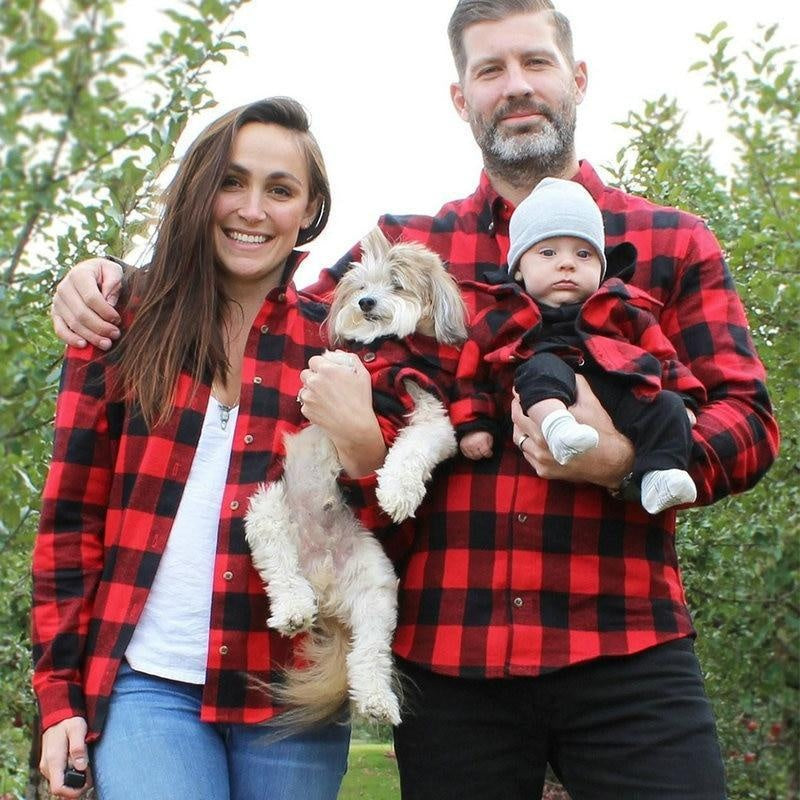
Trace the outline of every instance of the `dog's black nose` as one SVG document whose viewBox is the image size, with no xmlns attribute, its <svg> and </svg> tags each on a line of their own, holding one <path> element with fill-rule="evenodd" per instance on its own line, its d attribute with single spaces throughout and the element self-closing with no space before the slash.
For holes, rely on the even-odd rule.
<svg viewBox="0 0 800 800">
<path fill-rule="evenodd" d="M 376 303 L 375 299 L 368 297 L 363 297 L 358 302 L 360 309 L 364 312 L 369 312 L 375 307 Z"/>
</svg>

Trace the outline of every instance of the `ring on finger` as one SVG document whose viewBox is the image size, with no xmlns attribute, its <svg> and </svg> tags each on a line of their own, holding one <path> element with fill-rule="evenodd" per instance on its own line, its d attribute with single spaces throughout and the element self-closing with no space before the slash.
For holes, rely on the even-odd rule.
<svg viewBox="0 0 800 800">
<path fill-rule="evenodd" d="M 298 391 L 298 393 L 296 399 L 297 403 L 302 405 L 304 401 L 303 400 L 302 395 L 304 387 Z"/>
<path fill-rule="evenodd" d="M 525 441 L 529 438 L 530 438 L 528 434 L 522 434 L 517 443 L 517 447 L 521 450 L 523 449 L 523 445 Z"/>
</svg>

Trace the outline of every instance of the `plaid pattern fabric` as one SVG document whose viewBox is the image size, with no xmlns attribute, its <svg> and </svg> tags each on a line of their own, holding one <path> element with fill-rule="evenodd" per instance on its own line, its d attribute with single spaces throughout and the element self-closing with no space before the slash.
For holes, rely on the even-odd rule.
<svg viewBox="0 0 800 800">
<path fill-rule="evenodd" d="M 390 445 L 405 422 L 405 418 L 414 408 L 414 401 L 405 386 L 405 381 L 410 380 L 433 395 L 447 408 L 453 387 L 459 355 L 459 348 L 438 342 L 432 337 L 416 334 L 401 340 L 394 337 L 382 337 L 367 344 L 348 342 L 347 349 L 358 356 L 370 374 L 372 384 L 373 404 L 385 442 Z"/>
<path fill-rule="evenodd" d="M 686 367 L 677 361 L 675 350 L 658 325 L 655 315 L 661 305 L 638 287 L 627 285 L 617 278 L 610 278 L 580 306 L 570 306 L 574 321 L 571 339 L 581 344 L 584 352 L 545 338 L 544 345 L 548 352 L 563 353 L 576 360 L 579 373 L 587 352 L 594 369 L 598 366 L 605 372 L 619 375 L 637 397 L 644 399 L 653 398 L 663 388 L 691 398 L 697 407 L 705 402 L 705 389 Z M 464 291 L 477 293 L 481 298 L 469 329 L 469 343 L 465 346 L 458 372 L 458 381 L 450 411 L 453 422 L 460 431 L 482 429 L 477 423 L 479 416 L 493 405 L 498 392 L 502 392 L 500 407 L 507 413 L 515 367 L 541 350 L 542 314 L 537 303 L 518 284 L 485 285 L 474 282 L 461 282 Z"/>
<path fill-rule="evenodd" d="M 105 391 L 112 368 L 106 353 L 69 348 L 65 359 L 55 423 L 54 453 L 44 492 L 40 526 L 33 557 L 33 608 L 34 682 L 44 729 L 72 715 L 86 716 L 92 740 L 102 729 L 115 676 L 154 579 L 192 463 L 210 392 L 209 384 L 194 388 L 185 374 L 178 383 L 175 412 L 168 422 L 149 433 L 122 403 L 110 401 Z M 267 630 L 267 601 L 244 538 L 244 519 L 249 497 L 260 482 L 280 477 L 284 434 L 296 430 L 303 422 L 296 399 L 301 373 L 311 356 L 323 350 L 320 327 L 328 308 L 287 285 L 270 292 L 251 329 L 243 361 L 240 405 L 221 514 L 214 574 L 206 680 L 201 719 L 218 722 L 259 722 L 276 713 L 267 695 L 253 686 L 250 677 L 271 682 L 277 669 L 291 657 L 291 641 Z"/>
<path fill-rule="evenodd" d="M 507 435 L 492 459 L 473 463 L 458 457 L 439 469 L 414 524 L 381 533 L 401 575 L 399 623 L 395 641 L 396 654 L 445 674 L 479 677 L 534 675 L 599 656 L 629 654 L 693 632 L 676 557 L 674 511 L 651 517 L 639 505 L 615 500 L 599 487 L 538 479 Z M 605 186 L 586 161 L 575 178 L 587 188 L 603 212 L 608 246 L 630 241 L 639 253 L 632 283 L 662 303 L 657 321 L 682 361 L 702 383 L 709 399 L 698 415 L 690 468 L 702 504 L 750 487 L 764 474 L 777 453 L 778 433 L 764 384 L 764 370 L 752 346 L 744 312 L 716 240 L 700 219 Z M 511 206 L 495 193 L 485 173 L 474 195 L 446 204 L 436 216 L 383 217 L 379 224 L 390 239 L 416 240 L 438 252 L 458 280 L 479 280 L 506 262 Z M 357 246 L 308 291 L 328 293 L 349 262 L 358 258 Z M 475 309 L 471 292 L 464 297 Z"/>
</svg>

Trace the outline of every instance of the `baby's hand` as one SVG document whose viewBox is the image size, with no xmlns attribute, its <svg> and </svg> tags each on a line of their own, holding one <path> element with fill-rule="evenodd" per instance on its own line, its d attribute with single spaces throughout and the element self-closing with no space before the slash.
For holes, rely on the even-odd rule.
<svg viewBox="0 0 800 800">
<path fill-rule="evenodd" d="M 479 460 L 491 457 L 493 450 L 493 438 L 491 434 L 485 431 L 474 431 L 465 435 L 460 441 L 460 449 L 463 455 L 471 460 Z"/>
</svg>

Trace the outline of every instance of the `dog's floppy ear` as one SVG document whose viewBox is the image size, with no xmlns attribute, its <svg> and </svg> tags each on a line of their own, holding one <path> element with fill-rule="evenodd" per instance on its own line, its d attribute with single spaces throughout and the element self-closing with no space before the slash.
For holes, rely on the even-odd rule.
<svg viewBox="0 0 800 800">
<path fill-rule="evenodd" d="M 446 270 L 437 256 L 437 263 L 428 271 L 431 287 L 432 304 L 435 338 L 439 341 L 450 344 L 460 344 L 467 338 L 466 323 L 466 309 L 461 293 L 455 280 Z"/>
<path fill-rule="evenodd" d="M 376 263 L 384 258 L 391 247 L 391 244 L 379 227 L 375 227 L 371 232 L 361 240 L 361 246 L 364 259 L 368 259 Z"/>
</svg>

